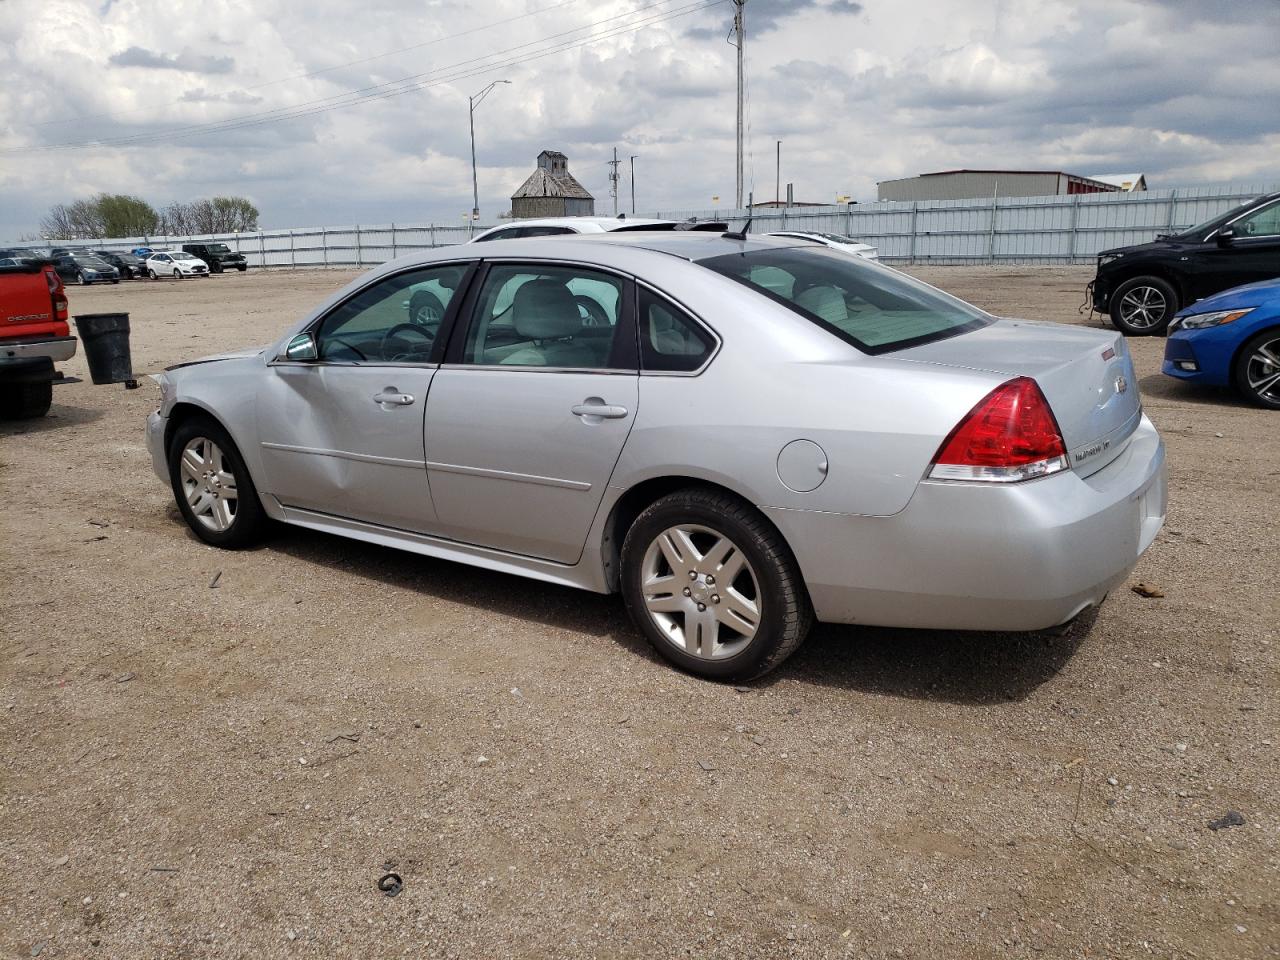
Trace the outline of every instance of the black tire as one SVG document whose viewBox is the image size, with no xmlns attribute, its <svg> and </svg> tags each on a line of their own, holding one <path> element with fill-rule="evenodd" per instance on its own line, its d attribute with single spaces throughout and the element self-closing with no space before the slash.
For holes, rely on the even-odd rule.
<svg viewBox="0 0 1280 960">
<path fill-rule="evenodd" d="M 238 549 L 258 543 L 269 529 L 270 521 L 263 508 L 248 470 L 233 440 L 218 423 L 206 416 L 196 416 L 183 422 L 173 431 L 168 450 L 168 463 L 172 490 L 179 509 L 191 530 L 204 542 L 226 549 Z M 185 494 L 180 464 L 183 450 L 193 441 L 200 439 L 212 441 L 220 450 L 234 477 L 237 495 L 234 517 L 225 530 L 215 530 L 197 518 Z"/>
<path fill-rule="evenodd" d="M 1122 282 L 1110 296 L 1109 311 L 1114 326 L 1128 336 L 1163 335 L 1173 317 L 1179 309 L 1179 298 L 1176 290 L 1168 281 L 1156 276 L 1138 276 Z"/>
<path fill-rule="evenodd" d="M 444 305 L 438 297 L 430 291 L 423 290 L 415 293 L 411 299 L 408 308 L 408 320 L 412 324 L 434 330 L 438 330 L 445 311 Z"/>
<path fill-rule="evenodd" d="M 148 268 L 147 274 L 151 280 L 158 280 L 158 276 L 155 270 Z"/>
<path fill-rule="evenodd" d="M 221 264 L 216 262 L 210 265 L 210 273 L 222 273 L 224 269 Z"/>
<path fill-rule="evenodd" d="M 247 268 L 247 265 L 241 265 L 236 268 L 240 272 L 246 272 Z"/>
<path fill-rule="evenodd" d="M 51 407 L 52 399 L 52 380 L 12 383 L 0 385 L 0 419 L 30 419 L 46 415 Z"/>
<path fill-rule="evenodd" d="M 1280 374 L 1280 365 L 1255 356 L 1263 349 L 1266 354 L 1280 359 L 1280 327 L 1259 332 L 1241 348 L 1235 359 L 1232 372 L 1235 385 L 1248 400 L 1258 406 L 1275 410 L 1280 409 L 1280 382 L 1272 383 L 1268 379 L 1274 374 Z M 1265 389 L 1261 390 L 1252 385 L 1251 380 L 1261 383 Z"/>
<path fill-rule="evenodd" d="M 683 670 L 714 680 L 742 680 L 761 676 L 778 666 L 800 646 L 813 624 L 813 610 L 793 555 L 779 534 L 757 510 L 732 495 L 704 488 L 687 488 L 665 496 L 645 509 L 627 531 L 622 548 L 622 592 L 630 617 L 660 655 Z M 705 528 L 727 539 L 740 551 L 754 573 L 759 591 L 754 599 L 760 615 L 755 632 L 743 648 L 719 660 L 694 655 L 669 638 L 646 607 L 643 587 L 645 556 L 663 532 L 679 524 Z M 724 590 L 731 585 L 722 583 L 713 589 Z M 670 570 L 683 578 L 684 571 Z"/>
<path fill-rule="evenodd" d="M 117 278 L 111 280 L 112 285 L 113 284 L 117 284 L 121 281 L 120 280 L 117 276 Z"/>
<path fill-rule="evenodd" d="M 79 286 L 88 285 L 88 282 L 84 276 L 83 272 L 78 271 L 76 275 L 76 281 Z"/>
<path fill-rule="evenodd" d="M 173 272 L 173 276 L 175 280 L 182 281 L 182 275 L 180 270 L 176 269 Z"/>
</svg>

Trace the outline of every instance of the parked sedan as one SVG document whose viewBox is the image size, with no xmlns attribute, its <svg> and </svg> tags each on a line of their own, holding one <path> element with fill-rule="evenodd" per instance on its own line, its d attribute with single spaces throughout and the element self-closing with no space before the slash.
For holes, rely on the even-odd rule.
<svg viewBox="0 0 1280 960">
<path fill-rule="evenodd" d="M 844 235 L 834 234 L 812 231 L 795 230 L 771 232 L 768 236 L 805 240 L 809 240 L 847 254 L 874 261 L 879 259 L 878 249 L 874 246 Z"/>
<path fill-rule="evenodd" d="M 154 280 L 163 277 L 171 277 L 178 280 L 188 277 L 205 276 L 209 275 L 209 268 L 203 260 L 181 250 L 155 251 L 147 257 L 144 265 L 148 276 Z"/>
<path fill-rule="evenodd" d="M 596 592 L 620 592 L 639 628 L 660 654 L 681 668 L 714 678 L 754 677 L 776 666 L 801 644 L 813 621 L 974 630 L 1030 630 L 1062 624 L 1095 604 L 1125 578 L 1164 522 L 1166 491 L 1163 444 L 1143 411 L 1124 338 L 1090 329 L 999 319 L 904 275 L 810 243 L 694 233 L 654 232 L 504 241 L 415 253 L 363 275 L 294 324 L 269 346 L 176 366 L 158 377 L 162 403 L 146 425 L 150 456 L 192 530 L 209 545 L 238 548 L 256 540 L 272 520 Z M 446 307 L 438 325 L 406 320 L 405 302 L 427 287 Z M 597 304 L 604 322 L 582 315 L 581 296 Z"/>
<path fill-rule="evenodd" d="M 1233 387 L 1256 405 L 1280 410 L 1280 279 L 1239 287 L 1199 301 L 1176 316 L 1170 325 L 1162 372 L 1175 378 L 1208 385 Z"/>
<path fill-rule="evenodd" d="M 63 279 L 85 285 L 102 282 L 119 283 L 120 277 L 118 270 L 90 251 L 73 251 L 57 255 L 54 262 L 56 271 Z"/>
<path fill-rule="evenodd" d="M 100 250 L 92 252 L 96 256 L 117 269 L 121 279 L 136 279 L 144 276 L 144 269 L 142 260 L 130 253 L 121 253 Z"/>
</svg>

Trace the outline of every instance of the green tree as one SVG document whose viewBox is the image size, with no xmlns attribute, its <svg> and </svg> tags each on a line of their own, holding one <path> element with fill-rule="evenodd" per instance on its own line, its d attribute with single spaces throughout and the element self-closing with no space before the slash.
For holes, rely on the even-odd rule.
<svg viewBox="0 0 1280 960">
<path fill-rule="evenodd" d="M 102 228 L 104 237 L 136 237 L 149 235 L 155 233 L 159 222 L 157 211 L 143 199 L 134 196 L 101 194 L 95 200 L 98 218 Z"/>
</svg>

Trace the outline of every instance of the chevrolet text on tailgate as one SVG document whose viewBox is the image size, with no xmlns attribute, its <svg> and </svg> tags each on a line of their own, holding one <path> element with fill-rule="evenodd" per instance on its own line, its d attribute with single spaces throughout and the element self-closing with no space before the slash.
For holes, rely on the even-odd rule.
<svg viewBox="0 0 1280 960">
<path fill-rule="evenodd" d="M 24 418 L 44 416 L 51 404 L 55 362 L 67 360 L 75 354 L 77 340 L 69 334 L 68 305 L 63 285 L 51 261 L 27 260 L 14 265 L 0 267 L 0 418 Z"/>
</svg>

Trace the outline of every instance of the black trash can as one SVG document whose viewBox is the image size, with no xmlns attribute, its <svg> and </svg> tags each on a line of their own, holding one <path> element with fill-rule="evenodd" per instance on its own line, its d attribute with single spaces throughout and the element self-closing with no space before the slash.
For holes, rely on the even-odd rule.
<svg viewBox="0 0 1280 960">
<path fill-rule="evenodd" d="M 129 338 L 130 330 L 128 313 L 102 313 L 75 316 L 74 320 L 88 361 L 92 382 L 97 385 L 123 382 L 127 384 L 133 382 Z"/>
</svg>

